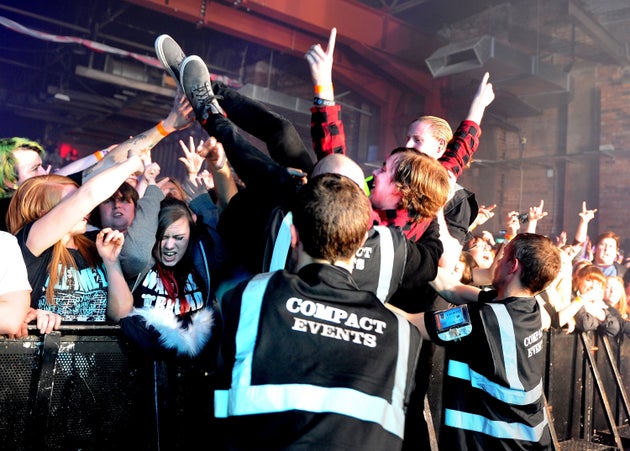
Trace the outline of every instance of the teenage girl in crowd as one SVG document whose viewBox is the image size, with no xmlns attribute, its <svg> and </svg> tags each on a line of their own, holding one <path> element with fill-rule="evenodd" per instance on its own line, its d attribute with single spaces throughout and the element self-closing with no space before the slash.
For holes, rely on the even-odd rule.
<svg viewBox="0 0 630 451">
<path fill-rule="evenodd" d="M 43 333 L 58 329 L 61 321 L 106 321 L 108 303 L 120 296 L 126 296 L 124 278 L 114 277 L 108 280 L 108 272 L 114 270 L 117 264 L 117 257 L 124 239 L 119 232 L 105 229 L 99 233 L 95 243 L 84 236 L 89 214 L 100 203 L 109 198 L 120 184 L 132 173 L 144 170 L 141 157 L 136 155 L 96 175 L 80 187 L 73 181 L 65 176 L 47 175 L 29 179 L 20 186 L 11 201 L 7 215 L 7 224 L 10 232 L 17 236 L 27 268 L 29 280 L 32 287 L 30 320 L 37 318 L 37 326 Z"/>
</svg>

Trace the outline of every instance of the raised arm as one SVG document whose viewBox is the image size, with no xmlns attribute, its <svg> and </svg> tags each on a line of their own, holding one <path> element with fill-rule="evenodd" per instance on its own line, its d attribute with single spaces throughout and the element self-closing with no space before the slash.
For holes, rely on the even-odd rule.
<svg viewBox="0 0 630 451">
<path fill-rule="evenodd" d="M 337 31 L 336 28 L 332 28 L 329 38 L 327 48 L 324 50 L 319 43 L 312 46 L 305 56 L 309 64 L 316 97 L 324 100 L 334 101 L 334 91 L 332 81 L 332 72 L 334 51 Z"/>
<path fill-rule="evenodd" d="M 85 170 L 95 165 L 103 159 L 110 151 L 116 147 L 116 143 L 106 149 L 99 150 L 89 155 L 65 165 L 53 173 L 60 175 L 68 176 Z"/>
<path fill-rule="evenodd" d="M 200 173 L 205 159 L 197 153 L 197 150 L 203 149 L 204 143 L 202 139 L 195 148 L 194 136 L 190 135 L 187 145 L 183 140 L 179 140 L 179 144 L 184 156 L 177 158 L 185 166 L 188 179 L 191 183 L 195 184 Z"/>
<path fill-rule="evenodd" d="M 544 211 L 544 200 L 541 199 L 539 206 L 533 206 L 529 208 L 528 217 L 528 223 L 526 231 L 528 233 L 536 233 L 536 230 L 538 221 L 542 219 L 548 215 L 548 212 Z"/>
<path fill-rule="evenodd" d="M 574 244 L 582 244 L 586 243 L 588 236 L 588 226 L 590 222 L 594 217 L 598 209 L 587 209 L 585 200 L 582 203 L 582 210 L 578 214 L 580 218 L 578 224 L 575 235 L 574 240 Z"/>
<path fill-rule="evenodd" d="M 454 270 L 455 267 L 459 260 L 463 247 L 457 239 L 453 238 L 449 232 L 447 224 L 442 210 L 441 208 L 437 215 L 437 221 L 439 226 L 440 240 L 443 245 L 443 252 L 439 261 L 439 266 L 450 271 Z"/>
<path fill-rule="evenodd" d="M 478 149 L 481 132 L 480 123 L 486 108 L 494 99 L 493 85 L 488 83 L 489 73 L 485 73 L 473 99 L 468 115 L 453 134 L 453 139 L 447 143 L 446 149 L 444 153 L 439 159 L 441 163 L 449 172 L 452 182 L 456 181 L 470 163 L 474 154 Z"/>
<path fill-rule="evenodd" d="M 146 268 L 151 259 L 151 253 L 158 224 L 158 218 L 161 202 L 164 198 L 164 194 L 156 182 L 156 178 L 160 171 L 158 163 L 153 163 L 145 168 L 144 177 L 147 184 L 144 194 L 139 199 L 136 206 L 134 218 L 127 230 L 123 246 L 119 258 L 123 273 L 131 284 L 135 283 L 135 278 Z"/>
<path fill-rule="evenodd" d="M 133 307 L 133 297 L 123 274 L 120 262 L 119 257 L 124 241 L 124 234 L 110 228 L 104 228 L 96 235 L 96 246 L 99 254 L 103 260 L 103 263 L 107 273 L 108 291 L 107 316 L 113 320 L 118 321 L 129 314 Z"/>
<path fill-rule="evenodd" d="M 477 216 L 473 222 L 469 227 L 469 231 L 471 232 L 480 226 L 484 224 L 496 214 L 492 211 L 496 208 L 496 204 L 494 204 L 489 206 L 481 205 L 479 207 Z"/>
<path fill-rule="evenodd" d="M 205 159 L 211 172 L 214 183 L 214 187 L 217 197 L 217 206 L 220 213 L 224 210 L 238 190 L 222 144 L 213 137 L 211 137 L 204 142 L 202 148 L 198 150 L 198 155 Z M 201 179 L 198 179 L 198 183 L 203 183 Z"/>
<path fill-rule="evenodd" d="M 334 51 L 337 31 L 334 27 L 331 31 L 327 47 L 324 51 L 320 44 L 312 45 L 305 55 L 309 65 L 314 86 L 314 103 L 311 109 L 311 134 L 313 145 L 318 161 L 327 155 L 334 153 L 346 154 L 345 134 L 343 124 L 339 117 L 341 107 L 334 102 L 334 89 L 332 81 L 332 71 Z"/>
<path fill-rule="evenodd" d="M 87 181 L 96 174 L 110 167 L 127 159 L 129 156 L 144 152 L 151 149 L 172 132 L 184 129 L 188 127 L 194 123 L 196 117 L 192 113 L 192 108 L 185 95 L 179 91 L 179 89 L 174 99 L 173 105 L 167 117 L 151 128 L 119 144 L 110 151 L 95 165 L 84 171 L 83 178 L 83 182 Z"/>
<path fill-rule="evenodd" d="M 488 82 L 489 78 L 489 74 L 487 71 L 484 75 L 472 101 L 466 120 L 474 122 L 478 125 L 480 125 L 487 106 L 491 104 L 495 97 L 492 83 Z"/>
<path fill-rule="evenodd" d="M 85 220 L 93 209 L 111 196 L 130 174 L 145 169 L 139 156 L 135 156 L 98 174 L 78 188 L 68 192 L 66 196 L 53 208 L 34 223 L 26 241 L 27 247 L 35 256 L 39 256 L 47 249 L 66 236 L 80 221 Z"/>
</svg>

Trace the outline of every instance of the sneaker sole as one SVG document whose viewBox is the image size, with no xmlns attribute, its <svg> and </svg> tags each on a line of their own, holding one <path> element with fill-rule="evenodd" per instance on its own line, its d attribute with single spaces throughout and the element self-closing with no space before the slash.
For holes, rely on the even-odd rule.
<svg viewBox="0 0 630 451">
<path fill-rule="evenodd" d="M 180 81 L 180 75 L 179 66 L 186 57 L 185 53 L 183 51 L 173 38 L 166 34 L 164 34 L 157 37 L 154 44 L 155 51 L 158 58 L 164 67 L 174 80 L 181 86 Z M 179 50 L 179 56 L 180 58 L 178 63 L 177 59 L 169 62 L 163 51 L 163 44 L 166 40 L 171 41 L 172 45 Z"/>
</svg>

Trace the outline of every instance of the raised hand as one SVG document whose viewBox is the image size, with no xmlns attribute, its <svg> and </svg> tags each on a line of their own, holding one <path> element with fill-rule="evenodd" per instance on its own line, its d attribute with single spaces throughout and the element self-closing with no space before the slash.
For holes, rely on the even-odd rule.
<svg viewBox="0 0 630 451">
<path fill-rule="evenodd" d="M 148 184 L 154 184 L 156 183 L 156 179 L 160 172 L 160 167 L 158 163 L 153 162 L 146 166 L 143 175 L 144 178 Z"/>
<path fill-rule="evenodd" d="M 305 56 L 309 64 L 314 85 L 324 87 L 329 85 L 332 91 L 332 75 L 333 57 L 337 31 L 336 28 L 332 28 L 326 50 L 323 49 L 319 43 L 310 47 Z M 326 96 L 326 92 L 321 92 L 320 97 L 332 100 L 332 98 Z"/>
<path fill-rule="evenodd" d="M 586 203 L 584 200 L 582 203 L 582 211 L 578 213 L 578 214 L 582 220 L 582 221 L 587 223 L 594 219 L 595 214 L 597 211 L 597 209 L 588 210 L 586 207 Z"/>
<path fill-rule="evenodd" d="M 196 147 L 192 134 L 189 138 L 189 142 L 187 146 L 183 140 L 179 140 L 179 143 L 184 155 L 183 157 L 179 157 L 178 160 L 183 163 L 186 168 L 189 178 L 195 178 L 201 170 L 205 158 L 197 153 L 204 148 L 204 142 L 202 139 Z"/>
<path fill-rule="evenodd" d="M 120 231 L 109 228 L 104 228 L 96 235 L 96 244 L 97 250 L 103 261 L 106 266 L 109 265 L 116 264 L 124 242 L 124 234 Z"/>
<path fill-rule="evenodd" d="M 193 112 L 192 107 L 185 94 L 178 88 L 177 93 L 174 99 L 173 105 L 167 117 L 163 121 L 163 126 L 167 131 L 180 130 L 184 129 L 190 126 L 195 122 L 196 118 Z"/>
<path fill-rule="evenodd" d="M 227 157 L 224 150 L 223 145 L 219 142 L 214 137 L 210 137 L 200 148 L 198 148 L 197 152 L 201 157 L 205 158 L 208 163 L 218 170 L 222 169 L 227 161 Z"/>
<path fill-rule="evenodd" d="M 563 230 L 555 239 L 556 246 L 560 248 L 564 247 L 567 243 L 567 236 L 566 231 Z"/>
<path fill-rule="evenodd" d="M 492 211 L 496 208 L 496 203 L 487 207 L 484 205 L 479 206 L 478 212 L 477 216 L 469 228 L 470 232 L 471 231 L 480 226 L 484 224 L 496 214 Z"/>
<path fill-rule="evenodd" d="M 506 236 L 510 236 L 512 237 L 516 235 L 520 229 L 520 223 L 518 218 L 519 214 L 517 211 L 512 211 L 507 214 L 506 221 Z"/>
<path fill-rule="evenodd" d="M 541 200 L 539 206 L 533 206 L 529 208 L 529 212 L 528 214 L 530 223 L 532 221 L 537 221 L 541 219 L 542 219 L 548 215 L 548 212 L 544 211 L 544 200 Z"/>
<path fill-rule="evenodd" d="M 470 107 L 467 119 L 472 121 L 479 125 L 483 117 L 486 107 L 494 100 L 495 96 L 492 83 L 488 82 L 490 73 L 486 72 L 483 77 L 481 82 L 476 92 Z"/>
</svg>

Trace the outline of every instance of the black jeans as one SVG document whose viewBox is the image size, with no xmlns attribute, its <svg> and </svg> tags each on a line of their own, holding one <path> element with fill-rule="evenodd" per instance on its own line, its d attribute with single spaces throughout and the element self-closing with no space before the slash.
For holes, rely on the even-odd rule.
<svg viewBox="0 0 630 451">
<path fill-rule="evenodd" d="M 264 142 L 271 158 L 284 167 L 291 167 L 299 169 L 310 175 L 314 164 L 313 159 L 313 152 L 308 151 L 294 126 L 284 117 L 270 110 L 263 104 L 244 95 L 220 82 L 215 81 L 211 84 L 215 95 L 222 97 L 219 102 L 226 113 L 229 120 L 240 128 Z M 232 164 L 236 163 L 229 155 L 228 157 Z"/>
<path fill-rule="evenodd" d="M 244 96 L 218 83 L 213 83 L 213 89 L 216 95 L 224 96 L 220 102 L 228 117 L 220 115 L 210 115 L 203 125 L 207 133 L 221 142 L 231 165 L 245 185 L 231 200 L 226 209 L 221 213 L 218 228 L 230 255 L 237 265 L 244 265 L 249 272 L 256 274 L 262 270 L 272 212 L 279 207 L 288 208 L 294 200 L 300 181 L 289 173 L 287 167 L 298 168 L 309 174 L 313 165 L 311 158 L 295 129 L 285 118 L 268 110 L 265 106 Z M 237 126 L 266 143 L 270 156 L 259 150 L 238 131 Z"/>
</svg>

